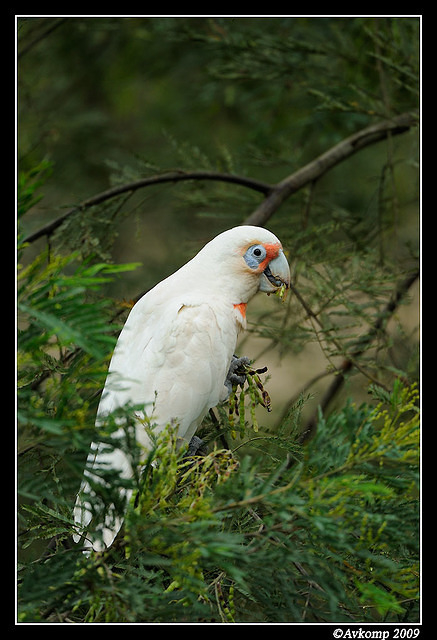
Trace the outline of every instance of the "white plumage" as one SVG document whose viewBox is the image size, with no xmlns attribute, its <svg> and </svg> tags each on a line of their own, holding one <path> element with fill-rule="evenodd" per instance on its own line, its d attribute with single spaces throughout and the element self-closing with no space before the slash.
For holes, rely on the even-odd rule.
<svg viewBox="0 0 437 640">
<path fill-rule="evenodd" d="M 117 408 L 129 403 L 144 406 L 144 413 L 150 420 L 157 433 L 170 423 L 178 424 L 178 436 L 189 442 L 208 410 L 227 398 L 228 392 L 225 382 L 240 331 L 246 327 L 246 304 L 258 290 L 269 293 L 290 282 L 289 268 L 280 243 L 274 234 L 260 227 L 240 226 L 224 232 L 212 240 L 190 261 L 143 296 L 134 306 L 121 332 L 112 358 L 97 414 L 97 422 Z M 128 457 L 119 449 L 106 453 L 100 452 L 98 444 L 92 444 L 88 462 L 105 463 L 126 478 L 133 473 Z M 85 478 L 76 501 L 74 515 L 79 533 L 73 537 L 78 541 L 93 516 L 86 496 L 93 491 Z M 122 524 L 121 520 L 114 522 L 109 513 L 98 534 L 84 540 L 86 546 L 101 550 L 112 543 Z M 147 450 L 150 445 L 143 423 L 138 419 L 136 430 L 137 441 Z"/>
</svg>

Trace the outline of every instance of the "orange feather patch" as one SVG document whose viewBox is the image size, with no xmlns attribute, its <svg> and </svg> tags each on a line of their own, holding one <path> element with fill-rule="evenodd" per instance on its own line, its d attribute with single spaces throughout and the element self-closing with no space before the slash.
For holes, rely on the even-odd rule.
<svg viewBox="0 0 437 640">
<path fill-rule="evenodd" d="M 247 303 L 240 303 L 238 304 L 234 304 L 234 309 L 238 310 L 243 318 L 247 317 L 246 316 L 246 313 Z"/>
</svg>

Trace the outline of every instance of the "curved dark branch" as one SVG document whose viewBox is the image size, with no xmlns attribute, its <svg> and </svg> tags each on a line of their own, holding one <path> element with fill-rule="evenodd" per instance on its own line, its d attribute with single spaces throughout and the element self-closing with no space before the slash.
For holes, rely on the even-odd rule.
<svg viewBox="0 0 437 640">
<path fill-rule="evenodd" d="M 231 183 L 243 186 L 259 192 L 267 196 L 275 186 L 254 179 L 236 175 L 209 171 L 194 171 L 190 172 L 176 171 L 167 173 L 137 180 L 132 182 L 114 187 L 98 194 L 67 210 L 65 213 L 25 238 L 24 243 L 31 243 L 43 236 L 49 236 L 69 217 L 78 211 L 82 211 L 125 193 L 133 192 L 146 187 L 159 184 L 195 180 L 207 180 Z"/>
<path fill-rule="evenodd" d="M 406 132 L 417 123 L 418 118 L 416 113 L 405 113 L 393 118 L 365 128 L 342 141 L 300 169 L 277 184 L 271 192 L 255 211 L 245 220 L 244 224 L 264 225 L 287 198 L 305 186 L 320 178 L 329 170 L 358 151 L 382 140 L 391 135 L 396 135 Z"/>
<path fill-rule="evenodd" d="M 56 219 L 25 238 L 24 242 L 31 243 L 43 236 L 49 236 L 72 214 L 89 208 L 124 193 L 133 192 L 149 186 L 166 183 L 195 180 L 208 180 L 226 182 L 240 185 L 259 192 L 266 196 L 260 206 L 245 220 L 243 224 L 263 225 L 289 196 L 324 175 L 327 171 L 358 151 L 391 135 L 396 135 L 407 131 L 417 123 L 417 115 L 413 113 L 406 113 L 383 122 L 367 127 L 342 141 L 299 170 L 275 185 L 271 185 L 261 181 L 241 176 L 208 171 L 195 171 L 189 172 L 175 171 L 142 179 L 112 188 L 94 196 L 71 208 Z"/>
</svg>

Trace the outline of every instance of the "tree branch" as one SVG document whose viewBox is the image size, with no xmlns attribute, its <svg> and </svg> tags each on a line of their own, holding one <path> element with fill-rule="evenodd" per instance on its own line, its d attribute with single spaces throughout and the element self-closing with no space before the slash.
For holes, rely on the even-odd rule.
<svg viewBox="0 0 437 640">
<path fill-rule="evenodd" d="M 190 172 L 178 171 L 171 172 L 142 179 L 114 187 L 96 195 L 71 208 L 54 220 L 28 236 L 24 241 L 26 243 L 31 243 L 43 236 L 49 236 L 69 217 L 78 211 L 82 211 L 125 193 L 133 192 L 146 187 L 159 184 L 193 180 L 206 180 L 226 182 L 240 185 L 262 193 L 267 196 L 275 186 L 254 179 L 236 175 L 209 171 L 194 171 Z"/>
<path fill-rule="evenodd" d="M 397 287 L 392 297 L 384 309 L 377 317 L 376 321 L 367 333 L 358 339 L 350 352 L 350 357 L 344 360 L 336 374 L 332 382 L 325 393 L 319 405 L 323 412 L 328 406 L 343 386 L 346 379 L 346 374 L 354 367 L 356 359 L 360 357 L 368 348 L 385 324 L 393 314 L 399 305 L 402 299 L 420 276 L 420 271 L 416 270 L 407 276 Z M 300 436 L 300 444 L 305 443 L 315 435 L 317 427 L 318 411 L 316 411 L 310 419 Z"/>
<path fill-rule="evenodd" d="M 26 54 L 36 45 L 50 34 L 54 30 L 67 20 L 67 16 L 63 18 L 58 18 L 51 22 L 49 22 L 48 26 L 42 30 L 39 34 L 19 51 L 17 53 L 17 61 Z"/>
<path fill-rule="evenodd" d="M 227 182 L 241 185 L 261 193 L 267 197 L 256 210 L 245 220 L 244 224 L 252 224 L 262 226 L 288 197 L 308 184 L 318 179 L 330 169 L 358 151 L 391 135 L 396 135 L 409 130 L 417 121 L 417 115 L 413 113 L 405 113 L 394 118 L 368 127 L 362 130 L 339 143 L 296 172 L 292 174 L 277 184 L 273 185 L 254 179 L 236 175 L 207 171 L 195 171 L 191 172 L 175 171 L 142 179 L 112 188 L 94 196 L 73 207 L 57 218 L 25 238 L 24 243 L 31 243 L 43 236 L 50 236 L 68 217 L 77 212 L 85 210 L 124 193 L 137 191 L 148 186 L 172 182 L 195 180 L 207 180 Z"/>
<path fill-rule="evenodd" d="M 384 139 L 390 135 L 397 135 L 405 132 L 417 123 L 417 113 L 405 113 L 393 118 L 365 128 L 342 141 L 300 169 L 277 184 L 271 192 L 255 211 L 245 220 L 245 224 L 264 225 L 267 221 L 287 198 L 308 184 L 313 182 L 321 177 L 330 169 L 362 149 Z"/>
</svg>

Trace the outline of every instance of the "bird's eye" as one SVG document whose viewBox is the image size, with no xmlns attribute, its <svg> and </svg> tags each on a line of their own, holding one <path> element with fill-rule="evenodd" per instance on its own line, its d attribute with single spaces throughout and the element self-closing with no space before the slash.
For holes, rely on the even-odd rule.
<svg viewBox="0 0 437 640">
<path fill-rule="evenodd" d="M 256 245 L 249 247 L 244 256 L 247 265 L 252 269 L 256 270 L 266 257 L 267 252 L 264 246 L 260 245 Z"/>
<path fill-rule="evenodd" d="M 251 251 L 252 256 L 253 256 L 261 261 L 266 257 L 266 249 L 261 245 L 255 245 L 248 250 Z"/>
</svg>

